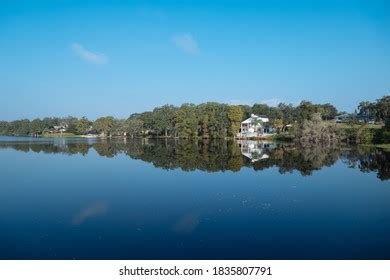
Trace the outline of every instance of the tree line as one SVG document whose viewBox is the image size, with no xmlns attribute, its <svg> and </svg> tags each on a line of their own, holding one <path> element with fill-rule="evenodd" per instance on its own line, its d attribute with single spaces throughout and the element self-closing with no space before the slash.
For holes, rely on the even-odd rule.
<svg viewBox="0 0 390 280">
<path fill-rule="evenodd" d="M 0 135 L 28 135 L 49 133 L 55 127 L 62 126 L 66 127 L 66 132 L 80 135 L 95 133 L 107 136 L 121 136 L 126 135 L 130 137 L 146 136 L 192 138 L 196 137 L 207 138 L 219 138 L 234 137 L 240 129 L 241 122 L 252 114 L 269 116 L 272 125 L 281 129 L 286 125 L 295 121 L 299 122 L 308 118 L 312 113 L 321 112 L 323 119 L 333 119 L 337 114 L 337 110 L 332 104 L 314 104 L 304 100 L 297 106 L 281 103 L 276 108 L 265 104 L 243 105 L 231 105 L 212 102 L 196 105 L 187 103 L 180 106 L 166 105 L 156 108 L 152 111 L 132 114 L 126 119 L 117 119 L 112 116 L 107 116 L 99 118 L 94 121 L 89 120 L 85 117 L 80 118 L 72 117 L 60 118 L 56 117 L 30 120 L 25 119 L 8 122 L 0 121 Z"/>
<path fill-rule="evenodd" d="M 239 131 L 241 122 L 252 115 L 267 116 L 271 122 L 265 125 L 271 126 L 282 132 L 286 130 L 287 125 L 294 124 L 301 125 L 315 117 L 315 122 L 331 120 L 341 113 L 332 104 L 317 104 L 307 101 L 303 101 L 298 105 L 281 103 L 277 106 L 269 106 L 265 104 L 243 105 L 231 105 L 213 102 L 204 103 L 198 105 L 187 103 L 180 106 L 166 105 L 156 108 L 152 111 L 132 114 L 126 119 L 119 119 L 109 116 L 99 118 L 94 121 L 90 120 L 85 117 L 80 118 L 72 117 L 60 118 L 56 117 L 30 120 L 26 119 L 7 122 L 0 121 L 0 135 L 38 135 L 52 133 L 59 127 L 65 128 L 67 133 L 72 133 L 76 135 L 95 134 L 106 136 L 151 137 L 203 138 L 213 139 L 234 137 Z M 357 109 L 362 112 L 368 112 L 375 115 L 378 120 L 388 123 L 389 105 L 389 96 L 386 96 L 376 102 L 372 103 L 368 107 L 362 102 Z"/>
</svg>

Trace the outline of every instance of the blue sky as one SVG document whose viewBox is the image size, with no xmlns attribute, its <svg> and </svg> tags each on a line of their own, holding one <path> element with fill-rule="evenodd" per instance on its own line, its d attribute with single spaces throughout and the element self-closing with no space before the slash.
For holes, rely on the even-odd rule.
<svg viewBox="0 0 390 280">
<path fill-rule="evenodd" d="M 390 93 L 390 1 L 369 0 L 365 1 L 340 0 L 316 1 L 312 0 L 302 1 L 272 0 L 242 1 L 93 1 L 51 0 L 43 1 L 1 0 L 0 5 L 0 118 L 5 120 L 51 116 L 86 116 L 92 119 L 104 115 L 126 117 L 131 113 L 144 111 L 167 103 L 178 105 L 185 102 L 201 103 L 211 101 L 252 104 L 256 102 L 275 104 L 279 102 L 296 103 L 302 100 L 334 104 L 341 110 L 352 111 L 361 100 L 374 100 Z"/>
</svg>

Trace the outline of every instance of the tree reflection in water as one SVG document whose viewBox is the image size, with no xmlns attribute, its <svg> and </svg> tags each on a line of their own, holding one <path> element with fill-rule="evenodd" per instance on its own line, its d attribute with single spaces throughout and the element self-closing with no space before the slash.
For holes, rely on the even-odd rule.
<svg viewBox="0 0 390 280">
<path fill-rule="evenodd" d="M 390 152 L 374 148 L 355 146 L 320 146 L 302 147 L 289 143 L 281 143 L 277 144 L 269 142 L 244 140 L 236 141 L 210 140 L 154 139 L 104 139 L 88 140 L 63 139 L 57 140 L 35 141 L 37 140 L 10 142 L 0 142 L 0 149 L 11 148 L 20 151 L 29 152 L 73 155 L 77 154 L 86 155 L 92 148 L 101 156 L 112 158 L 119 154 L 125 154 L 129 157 L 151 163 L 156 167 L 169 170 L 179 168 L 185 171 L 200 170 L 209 172 L 228 171 L 238 172 L 244 167 L 261 170 L 276 166 L 281 174 L 288 172 L 298 171 L 304 176 L 311 175 L 315 170 L 319 170 L 325 166 L 332 166 L 339 159 L 352 168 L 357 168 L 363 172 L 376 172 L 379 180 L 386 180 L 390 178 Z"/>
</svg>

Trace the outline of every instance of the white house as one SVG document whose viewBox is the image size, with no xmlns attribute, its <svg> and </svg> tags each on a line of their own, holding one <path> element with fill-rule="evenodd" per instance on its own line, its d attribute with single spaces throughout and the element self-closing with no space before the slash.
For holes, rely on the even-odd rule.
<svg viewBox="0 0 390 280">
<path fill-rule="evenodd" d="M 267 117 L 262 117 L 252 114 L 251 117 L 245 120 L 241 123 L 241 127 L 237 137 L 244 137 L 242 138 L 249 137 L 257 137 L 266 136 L 272 134 L 274 131 L 274 129 L 270 127 L 269 122 L 269 118 Z"/>
</svg>

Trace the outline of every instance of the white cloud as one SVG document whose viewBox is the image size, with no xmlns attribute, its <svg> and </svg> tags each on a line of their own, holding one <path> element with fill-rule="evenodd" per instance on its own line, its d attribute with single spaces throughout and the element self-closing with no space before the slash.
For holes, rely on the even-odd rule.
<svg viewBox="0 0 390 280">
<path fill-rule="evenodd" d="M 272 98 L 270 99 L 262 100 L 258 103 L 263 104 L 265 104 L 269 106 L 276 107 L 279 103 L 283 102 L 280 99 L 276 98 Z"/>
<path fill-rule="evenodd" d="M 73 43 L 71 46 L 72 51 L 78 55 L 79 57 L 88 62 L 95 64 L 106 64 L 108 61 L 108 59 L 105 54 L 100 53 L 96 52 L 93 52 L 85 48 L 81 45 L 77 43 Z"/>
<path fill-rule="evenodd" d="M 188 54 L 193 55 L 198 55 L 200 52 L 200 50 L 196 41 L 191 35 L 187 33 L 182 33 L 184 34 L 178 34 L 173 37 L 173 43 L 182 51 Z"/>
<path fill-rule="evenodd" d="M 301 102 L 299 101 L 295 101 L 291 102 L 277 98 L 272 98 L 270 99 L 262 100 L 258 103 L 263 104 L 265 104 L 269 106 L 276 107 L 281 103 L 290 104 L 294 105 L 292 106 L 296 106 Z"/>
<path fill-rule="evenodd" d="M 253 102 L 245 100 L 233 99 L 231 101 L 230 99 L 227 103 L 230 105 L 245 105 L 252 106 L 253 104 Z"/>
<path fill-rule="evenodd" d="M 269 106 L 276 107 L 281 103 L 290 104 L 291 104 L 294 106 L 295 106 L 299 105 L 300 101 L 293 101 L 293 102 L 285 100 L 278 98 L 272 98 L 268 99 L 264 99 L 259 101 L 254 101 L 238 99 L 233 99 L 228 101 L 227 103 L 230 105 L 247 105 L 252 106 L 255 104 L 265 104 Z"/>
</svg>

